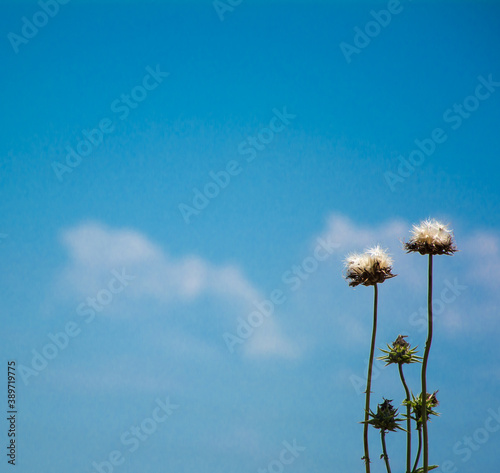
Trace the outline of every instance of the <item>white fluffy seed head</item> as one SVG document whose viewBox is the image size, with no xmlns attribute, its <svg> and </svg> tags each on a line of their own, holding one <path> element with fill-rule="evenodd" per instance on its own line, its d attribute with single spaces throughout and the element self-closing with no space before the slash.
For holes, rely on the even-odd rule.
<svg viewBox="0 0 500 473">
<path fill-rule="evenodd" d="M 408 252 L 418 252 L 422 254 L 452 254 L 457 250 L 454 246 L 452 231 L 444 224 L 434 219 L 428 219 L 413 227 L 410 240 L 405 245 Z"/>
<path fill-rule="evenodd" d="M 430 244 L 435 243 L 443 245 L 450 244 L 452 240 L 452 236 L 451 232 L 446 225 L 433 219 L 429 219 L 422 222 L 418 225 L 413 226 L 412 236 L 411 240 L 415 242 L 425 243 Z"/>
<path fill-rule="evenodd" d="M 361 284 L 367 286 L 382 282 L 389 278 L 394 277 L 392 273 L 392 260 L 386 251 L 378 245 L 368 249 L 363 254 L 355 253 L 349 254 L 346 258 L 344 263 L 346 268 L 346 279 L 350 280 L 349 286 L 354 286 Z"/>
</svg>

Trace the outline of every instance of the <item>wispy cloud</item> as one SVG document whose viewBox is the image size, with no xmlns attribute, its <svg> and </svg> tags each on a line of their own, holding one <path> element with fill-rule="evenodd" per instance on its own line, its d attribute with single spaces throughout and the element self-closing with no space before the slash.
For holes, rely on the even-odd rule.
<svg viewBox="0 0 500 473">
<path fill-rule="evenodd" d="M 497 290 L 500 279 L 500 236 L 496 233 L 485 231 L 479 231 L 464 239 L 461 250 L 466 254 L 471 266 L 469 277 L 478 283 L 490 289 Z"/>
<path fill-rule="evenodd" d="M 260 358 L 277 357 L 294 359 L 313 349 L 317 343 L 338 343 L 344 347 L 354 345 L 364 339 L 370 320 L 356 315 L 362 308 L 355 306 L 358 298 L 341 278 L 341 261 L 349 251 L 361 251 L 367 247 L 379 244 L 388 249 L 394 257 L 394 271 L 400 275 L 386 284 L 392 287 L 387 289 L 382 310 L 391 312 L 395 325 L 419 335 L 420 307 L 408 303 L 408 290 L 417 294 L 412 303 L 425 293 L 426 279 L 422 274 L 426 262 L 417 255 L 406 255 L 400 242 L 409 234 L 411 224 L 400 219 L 387 220 L 377 225 L 363 224 L 340 214 L 331 214 L 320 233 L 309 240 L 317 245 L 318 238 L 337 244 L 333 258 L 324 265 L 319 265 L 317 273 L 295 292 L 288 289 L 287 301 L 276 314 L 268 318 L 240 348 L 244 356 Z M 202 309 L 205 317 L 213 317 L 213 323 L 233 333 L 239 320 L 255 309 L 255 302 L 267 298 L 237 265 L 216 265 L 194 254 L 174 257 L 158 244 L 136 230 L 110 228 L 100 223 L 88 222 L 63 231 L 60 237 L 70 257 L 63 269 L 60 284 L 61 291 L 71 295 L 72 300 L 81 300 L 96 293 L 109 278 L 110 271 L 124 269 L 135 277 L 126 292 L 128 311 L 138 318 L 147 313 L 149 301 L 160 308 L 201 307 L 207 299 L 213 301 L 210 309 Z M 483 325 L 492 327 L 497 304 L 494 294 L 500 274 L 500 237 L 493 232 L 482 231 L 460 237 L 460 252 L 447 264 L 439 264 L 435 280 L 436 313 L 437 322 L 452 336 L 466 333 L 480 318 Z M 176 336 L 169 345 L 185 356 L 206 356 L 208 350 L 214 356 L 226 356 L 222 333 L 205 337 L 200 330 L 193 332 L 192 327 L 198 323 L 192 319 L 190 325 L 176 326 Z M 446 284 L 468 287 L 452 300 Z M 478 315 L 473 322 L 467 314 L 473 310 Z M 443 297 L 444 304 L 439 301 L 442 291 L 448 291 Z M 105 314 L 118 315 L 110 310 Z"/>
<path fill-rule="evenodd" d="M 207 293 L 229 298 L 235 298 L 250 302 L 258 296 L 258 292 L 244 276 L 238 268 L 229 265 L 218 267 L 194 255 L 189 255 L 179 258 L 172 258 L 160 246 L 153 243 L 144 235 L 137 231 L 126 229 L 113 229 L 92 221 L 64 231 L 61 238 L 69 253 L 70 261 L 63 275 L 78 293 L 86 294 L 90 291 L 98 289 L 101 279 L 114 269 L 124 268 L 136 277 L 131 292 L 134 297 L 151 297 L 163 302 L 175 300 L 190 300 Z"/>
<path fill-rule="evenodd" d="M 128 304 L 135 301 L 141 304 L 141 310 L 136 310 L 134 315 L 144 314 L 144 305 L 149 302 L 159 304 L 163 307 L 170 307 L 202 301 L 206 297 L 215 299 L 223 308 L 220 312 L 232 320 L 253 309 L 253 303 L 263 298 L 259 290 L 250 282 L 239 268 L 233 265 L 215 265 L 208 261 L 195 255 L 187 255 L 175 258 L 170 255 L 159 245 L 152 242 L 148 237 L 137 231 L 128 229 L 114 229 L 97 222 L 87 222 L 61 232 L 61 240 L 69 255 L 69 260 L 62 271 L 59 287 L 60 292 L 68 295 L 72 298 L 85 298 L 96 294 L 106 282 L 111 271 L 125 269 L 126 273 L 134 277 L 125 294 Z M 250 356 L 279 356 L 290 357 L 293 351 L 292 343 L 282 334 L 279 324 L 275 321 L 270 321 L 254 335 L 243 352 Z M 177 343 L 181 351 L 186 352 L 188 344 L 195 351 L 199 351 L 193 338 L 187 332 L 184 340 Z M 116 311 L 107 310 L 105 314 L 116 315 Z M 218 313 L 213 313 L 213 317 L 224 317 Z"/>
<path fill-rule="evenodd" d="M 377 244 L 387 247 L 394 248 L 399 244 L 399 240 L 408 233 L 408 224 L 402 220 L 396 219 L 383 222 L 376 226 L 358 224 L 351 219 L 341 214 L 332 214 L 327 221 L 326 227 L 320 235 L 324 238 L 330 237 L 340 245 L 341 251 L 346 251 L 353 249 L 362 249 L 368 246 L 373 246 Z"/>
</svg>

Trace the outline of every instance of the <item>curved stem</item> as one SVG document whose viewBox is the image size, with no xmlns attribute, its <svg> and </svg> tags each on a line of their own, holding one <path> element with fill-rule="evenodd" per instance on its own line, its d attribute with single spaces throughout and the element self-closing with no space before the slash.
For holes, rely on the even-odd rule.
<svg viewBox="0 0 500 473">
<path fill-rule="evenodd" d="M 413 472 L 416 470 L 420 457 L 422 446 L 422 431 L 420 427 L 418 429 L 418 449 L 417 454 L 414 465 L 412 471 Z"/>
<path fill-rule="evenodd" d="M 385 430 L 381 429 L 381 436 L 383 452 L 383 457 L 386 465 L 387 471 L 388 473 L 392 473 L 391 472 L 389 461 L 389 458 L 387 454 L 385 439 Z"/>
<path fill-rule="evenodd" d="M 410 393 L 403 374 L 402 364 L 399 362 L 398 366 L 400 377 L 405 390 L 407 405 L 407 463 L 407 467 L 406 472 L 411 473 L 410 467 L 411 463 L 411 416 L 410 418 L 411 412 L 411 407 L 409 403 L 410 401 Z"/>
<path fill-rule="evenodd" d="M 433 331 L 432 310 L 432 254 L 429 254 L 428 281 L 428 332 L 422 365 L 422 416 L 423 438 L 423 473 L 428 473 L 428 440 L 427 417 L 427 384 L 426 379 L 427 363 L 432 340 Z"/>
<path fill-rule="evenodd" d="M 368 434 L 368 427 L 371 387 L 372 370 L 374 355 L 377 324 L 378 287 L 376 283 L 374 285 L 374 305 L 373 322 L 371 344 L 367 380 L 365 407 L 364 430 L 364 457 L 366 469 L 366 473 L 370 473 L 370 461 L 369 457 Z"/>
</svg>

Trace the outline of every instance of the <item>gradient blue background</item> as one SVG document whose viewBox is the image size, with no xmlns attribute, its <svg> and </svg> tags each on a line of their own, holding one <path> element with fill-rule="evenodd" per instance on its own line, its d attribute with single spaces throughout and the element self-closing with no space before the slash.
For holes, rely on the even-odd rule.
<svg viewBox="0 0 500 473">
<path fill-rule="evenodd" d="M 72 320 L 82 331 L 41 372 L 24 382 L 18 373 L 17 471 L 92 472 L 117 449 L 126 460 L 113 471 L 256 472 L 278 459 L 285 440 L 306 448 L 283 472 L 361 472 L 363 396 L 351 380 L 364 378 L 370 336 L 372 289 L 350 289 L 341 276 L 344 254 L 378 243 L 392 251 L 396 278 L 381 285 L 378 347 L 405 333 L 412 345 L 424 346 L 425 332 L 417 311 L 425 305 L 426 258 L 405 254 L 400 246 L 414 223 L 431 216 L 451 224 L 460 253 L 435 260 L 435 295 L 439 299 L 448 282 L 465 288 L 439 311 L 429 369 L 429 389 L 439 389 L 441 418 L 431 420 L 431 462 L 458 472 L 496 471 L 500 432 L 483 432 L 492 409 L 500 420 L 498 286 L 500 261 L 499 188 L 500 86 L 455 130 L 443 115 L 475 92 L 480 76 L 500 82 L 500 10 L 498 2 L 400 2 L 401 9 L 366 47 L 346 61 L 339 44 L 353 42 L 356 27 L 363 29 L 388 2 L 325 2 L 245 1 L 219 17 L 211 1 L 93 2 L 71 0 L 16 53 L 7 35 L 20 34 L 24 16 L 31 20 L 40 7 L 36 2 L 4 2 L 0 23 L 2 125 L 0 129 L 1 189 L 1 363 L 11 360 L 30 368 L 33 356 Z M 277 288 L 287 298 L 249 339 L 230 353 L 222 338 Z M 107 286 L 112 271 L 124 268 L 136 278 L 89 325 L 77 314 L 77 306 Z M 78 166 L 58 180 L 53 166 L 105 117 L 112 118 L 114 129 Z M 151 415 L 157 398 L 167 397 L 179 407 L 134 453 L 119 441 L 122 434 Z M 241 172 L 187 224 L 178 205 L 192 205 L 195 188 L 200 190 L 233 159 L 241 165 Z M 392 189 L 386 173 L 397 173 L 401 155 L 407 159 L 417 140 L 428 138 L 436 127 L 445 130 L 448 139 Z M 143 81 L 147 66 L 171 73 L 122 121 L 110 105 Z M 248 163 L 239 151 L 241 144 L 267 127 L 276 108 L 296 116 Z M 313 254 L 319 237 L 338 245 L 295 290 L 285 275 Z M 373 382 L 373 409 L 383 396 L 399 404 L 403 396 L 395 368 L 381 369 Z M 404 470 L 404 434 L 389 434 L 387 442 L 394 472 Z M 385 472 L 376 431 L 370 437 L 373 472 Z M 418 393 L 418 367 L 410 366 L 407 375 L 413 391 Z M 2 444 L 7 444 L 7 423 L 2 421 Z M 464 446 L 464 437 L 473 437 L 475 448 Z"/>
</svg>

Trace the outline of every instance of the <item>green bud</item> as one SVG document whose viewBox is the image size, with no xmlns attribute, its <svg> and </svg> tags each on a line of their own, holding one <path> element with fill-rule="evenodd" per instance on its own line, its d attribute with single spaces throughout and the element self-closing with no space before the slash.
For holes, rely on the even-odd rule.
<svg viewBox="0 0 500 473">
<path fill-rule="evenodd" d="M 392 347 L 387 344 L 388 350 L 380 349 L 380 350 L 387 355 L 377 358 L 386 362 L 386 366 L 393 363 L 396 364 L 406 364 L 418 362 L 423 358 L 416 355 L 417 351 L 417 347 L 411 348 L 410 344 L 404 339 L 407 335 L 399 335 L 393 343 L 392 342 Z"/>
<path fill-rule="evenodd" d="M 413 414 L 413 418 L 417 423 L 417 429 L 421 428 L 422 422 L 422 393 L 416 398 L 412 395 L 412 400 L 408 401 L 403 401 L 403 405 L 410 405 L 412 409 Z M 431 394 L 427 393 L 426 399 L 427 419 L 430 420 L 429 417 L 431 415 L 439 416 L 439 414 L 432 409 L 439 404 L 436 396 L 437 390 Z"/>
<path fill-rule="evenodd" d="M 398 429 L 405 430 L 398 425 L 398 423 L 404 420 L 397 417 L 398 411 L 392 405 L 392 400 L 384 399 L 383 403 L 378 405 L 376 414 L 370 410 L 368 415 L 372 418 L 366 422 L 372 425 L 377 429 L 380 429 L 384 431 L 395 431 Z"/>
</svg>

